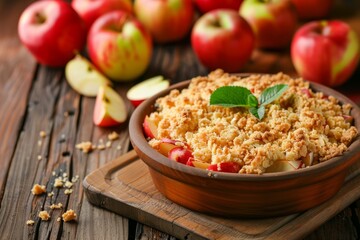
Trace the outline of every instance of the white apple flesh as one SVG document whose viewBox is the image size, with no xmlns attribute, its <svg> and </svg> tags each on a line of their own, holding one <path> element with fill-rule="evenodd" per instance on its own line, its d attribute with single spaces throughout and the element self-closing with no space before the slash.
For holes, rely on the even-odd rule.
<svg viewBox="0 0 360 240">
<path fill-rule="evenodd" d="M 146 116 L 143 123 L 143 129 L 145 133 L 146 136 L 150 138 L 156 138 L 157 136 L 157 127 L 156 123 L 147 116 Z"/>
<path fill-rule="evenodd" d="M 102 74 L 98 71 L 94 65 L 85 58 L 77 54 L 74 59 L 70 60 L 67 64 L 65 68 L 65 74 L 67 81 L 72 88 L 79 93 L 85 96 L 92 97 L 97 96 L 100 87 L 106 85 L 111 85 L 111 82 Z"/>
<path fill-rule="evenodd" d="M 134 106 L 135 107 L 137 107 L 140 103 L 161 91 L 166 89 L 168 88 L 170 84 L 168 80 L 164 79 L 163 76 L 156 76 L 154 77 L 146 80 L 135 85 L 132 88 L 131 87 L 127 93 L 127 97 Z"/>
<path fill-rule="evenodd" d="M 268 168 L 266 170 L 267 173 L 282 172 L 294 171 L 303 167 L 304 165 L 304 164 L 301 160 L 298 160 L 294 161 L 277 161 L 275 162 Z"/>
<path fill-rule="evenodd" d="M 120 124 L 126 121 L 127 117 L 127 109 L 125 104 L 121 96 L 114 90 L 108 86 L 102 86 L 99 88 L 99 92 L 96 99 L 95 107 L 93 117 L 94 124 L 98 126 L 105 127 L 115 126 Z"/>
</svg>

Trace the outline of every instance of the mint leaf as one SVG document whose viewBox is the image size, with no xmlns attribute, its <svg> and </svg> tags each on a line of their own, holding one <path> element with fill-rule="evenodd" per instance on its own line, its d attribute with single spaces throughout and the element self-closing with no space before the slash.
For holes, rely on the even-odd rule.
<svg viewBox="0 0 360 240">
<path fill-rule="evenodd" d="M 210 105 L 219 105 L 225 107 L 244 107 L 257 106 L 258 102 L 255 96 L 253 96 L 251 91 L 246 88 L 238 86 L 224 86 L 215 90 L 210 97 Z M 254 102 L 254 101 L 256 100 L 256 106 Z"/>
<path fill-rule="evenodd" d="M 258 105 L 258 101 L 256 97 L 252 94 L 250 95 L 248 95 L 248 101 L 249 107 L 257 107 Z"/>
<path fill-rule="evenodd" d="M 277 84 L 279 85 L 275 85 L 266 89 L 261 93 L 260 100 L 260 105 L 264 105 L 268 104 L 272 102 L 281 96 L 281 94 L 287 90 L 288 89 L 288 85 L 284 84 Z"/>
<path fill-rule="evenodd" d="M 264 105 L 262 105 L 258 107 L 253 107 L 249 108 L 249 112 L 253 115 L 260 120 L 264 117 L 265 113 L 265 109 Z"/>
</svg>

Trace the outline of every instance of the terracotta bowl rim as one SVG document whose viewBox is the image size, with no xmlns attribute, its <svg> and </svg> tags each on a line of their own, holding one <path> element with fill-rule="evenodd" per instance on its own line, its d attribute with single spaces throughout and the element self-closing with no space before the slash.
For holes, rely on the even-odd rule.
<svg viewBox="0 0 360 240">
<path fill-rule="evenodd" d="M 172 85 L 167 89 L 162 91 L 141 103 L 134 111 L 131 116 L 129 123 L 129 133 L 131 142 L 134 148 L 151 159 L 163 165 L 176 171 L 180 171 L 198 177 L 209 178 L 209 177 L 223 180 L 238 181 L 275 181 L 307 176 L 320 173 L 336 167 L 359 154 L 360 150 L 360 138 L 359 134 L 351 144 L 348 149 L 344 154 L 332 158 L 326 161 L 311 167 L 296 170 L 296 171 L 257 174 L 239 174 L 219 172 L 213 172 L 184 165 L 170 160 L 152 148 L 148 143 L 144 135 L 142 125 L 145 113 L 152 109 L 157 98 L 164 96 L 174 89 L 178 89 L 180 90 L 188 86 L 191 80 L 186 80 Z M 319 90 L 329 96 L 335 96 L 342 103 L 348 103 L 352 105 L 351 115 L 354 117 L 354 125 L 360 133 L 360 108 L 354 102 L 339 92 L 335 90 L 318 83 L 310 82 L 310 87 L 315 90 Z M 246 77 L 250 75 L 249 73 L 245 73 L 241 74 L 234 74 L 242 77 Z M 149 166 L 148 160 L 141 159 Z M 162 172 L 161 168 L 154 170 Z"/>
</svg>

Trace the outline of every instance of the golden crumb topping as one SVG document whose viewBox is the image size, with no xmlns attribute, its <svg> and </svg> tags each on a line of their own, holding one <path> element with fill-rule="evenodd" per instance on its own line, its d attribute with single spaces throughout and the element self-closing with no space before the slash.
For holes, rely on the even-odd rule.
<svg viewBox="0 0 360 240">
<path fill-rule="evenodd" d="M 299 78 L 293 79 L 286 75 L 281 73 L 274 75 L 253 75 L 243 79 L 217 70 L 204 77 L 197 77 L 192 80 L 188 88 L 181 91 L 173 90 L 166 96 L 158 99 L 156 103 L 157 111 L 152 113 L 149 117 L 157 126 L 157 139 L 150 140 L 150 146 L 157 147 L 160 139 L 167 138 L 180 141 L 189 145 L 196 160 L 212 164 L 231 161 L 238 162 L 242 167 L 239 173 L 252 173 L 259 174 L 264 173 L 275 161 L 283 161 L 306 160 L 310 156 L 314 159 L 313 164 L 327 160 L 344 152 L 358 134 L 357 130 L 348 119 L 352 107 L 348 104 L 339 104 L 338 100 L 332 96 L 326 96 L 320 92 L 315 92 L 309 88 L 309 83 Z M 218 106 L 209 106 L 209 99 L 212 92 L 222 86 L 231 85 L 247 87 L 258 98 L 265 89 L 274 85 L 283 83 L 290 87 L 275 101 L 267 105 L 264 118 L 259 120 L 242 107 L 228 108 Z"/>
<path fill-rule="evenodd" d="M 48 221 L 50 218 L 50 216 L 48 212 L 46 211 L 40 211 L 38 216 L 40 217 L 42 221 Z"/>
</svg>

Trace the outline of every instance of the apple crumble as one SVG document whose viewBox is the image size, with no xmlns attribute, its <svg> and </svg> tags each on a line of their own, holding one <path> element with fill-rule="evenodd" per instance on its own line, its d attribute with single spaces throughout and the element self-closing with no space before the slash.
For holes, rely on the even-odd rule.
<svg viewBox="0 0 360 240">
<path fill-rule="evenodd" d="M 206 76 L 193 78 L 188 88 L 181 91 L 173 90 L 166 96 L 159 98 L 156 102 L 156 111 L 149 115 L 149 120 L 156 125 L 156 137 L 148 142 L 153 148 L 158 149 L 164 138 L 184 143 L 191 151 L 193 158 L 199 162 L 209 164 L 218 164 L 226 162 L 235 162 L 240 168 L 237 172 L 241 173 L 260 174 L 264 173 L 279 161 L 296 162 L 302 162 L 297 168 L 313 165 L 344 153 L 357 135 L 358 131 L 352 124 L 352 117 L 350 113 L 352 106 L 348 104 L 341 104 L 334 96 L 326 96 L 321 92 L 315 92 L 310 88 L 309 83 L 300 78 L 293 79 L 286 75 L 281 73 L 274 75 L 252 75 L 244 79 L 225 73 L 219 69 Z M 219 106 L 208 105 L 210 96 L 218 87 L 231 85 L 246 87 L 258 98 L 265 89 L 276 84 L 285 84 L 289 87 L 280 97 L 270 104 L 265 106 L 265 114 L 261 121 L 241 107 L 228 108 Z"/>
<path fill-rule="evenodd" d="M 43 185 L 35 184 L 32 189 L 31 191 L 33 195 L 40 195 L 46 192 L 46 188 L 45 185 Z"/>
</svg>

